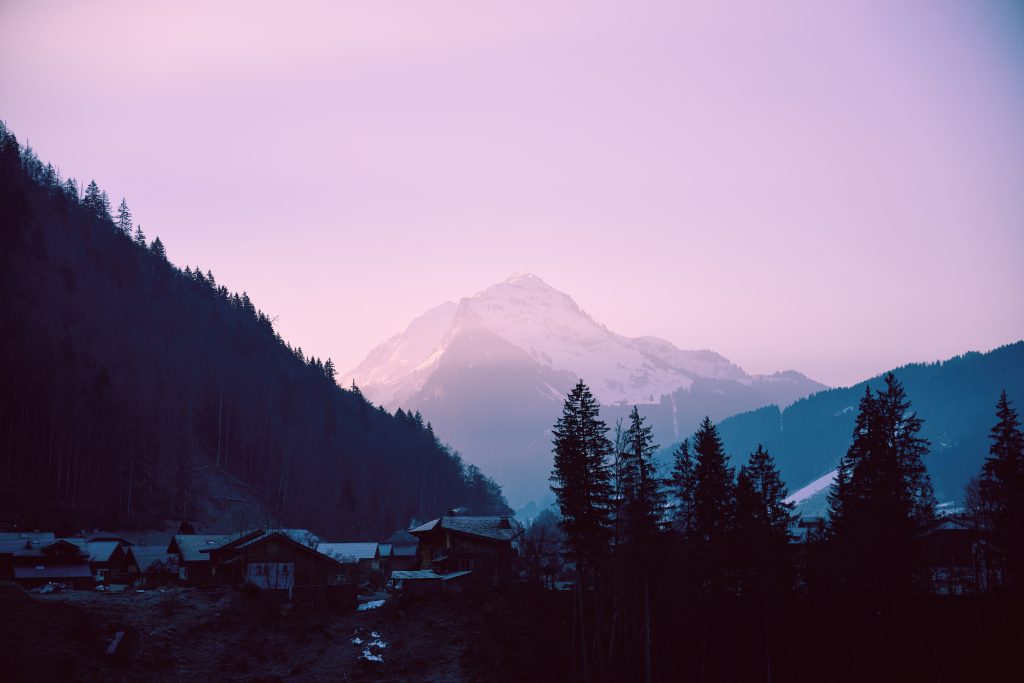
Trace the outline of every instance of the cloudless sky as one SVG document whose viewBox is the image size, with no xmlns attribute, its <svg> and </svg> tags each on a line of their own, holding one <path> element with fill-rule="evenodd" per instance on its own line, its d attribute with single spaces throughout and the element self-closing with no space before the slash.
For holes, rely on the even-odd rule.
<svg viewBox="0 0 1024 683">
<path fill-rule="evenodd" d="M 1024 337 L 1024 14 L 1017 3 L 947 0 L 727 2 L 195 2 L 4 0 L 0 3 L 0 118 L 66 175 L 99 182 L 116 204 L 124 196 L 149 237 L 160 236 L 175 264 L 208 267 L 231 289 L 246 290 L 291 342 L 346 369 L 428 307 L 474 293 L 518 270 L 537 274 L 618 333 L 659 335 L 684 348 L 713 348 L 753 373 L 795 368 L 831 385 L 852 383 L 895 365 L 990 348 Z"/>
</svg>

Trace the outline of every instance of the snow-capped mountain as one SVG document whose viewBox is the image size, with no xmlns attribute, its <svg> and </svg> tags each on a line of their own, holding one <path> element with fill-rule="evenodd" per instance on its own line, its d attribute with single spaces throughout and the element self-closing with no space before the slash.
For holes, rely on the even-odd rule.
<svg viewBox="0 0 1024 683">
<path fill-rule="evenodd" d="M 349 374 L 368 398 L 387 407 L 420 410 L 442 437 L 488 471 L 493 472 L 514 504 L 535 495 L 526 488 L 544 493 L 550 464 L 550 446 L 547 431 L 558 417 L 562 400 L 576 380 L 583 378 L 604 407 L 603 414 L 610 424 L 634 404 L 640 405 L 665 442 L 687 435 L 705 413 L 716 419 L 773 403 L 783 405 L 826 387 L 793 370 L 769 376 L 752 376 L 713 350 L 684 351 L 657 337 L 630 338 L 614 333 L 582 310 L 570 296 L 553 288 L 534 275 L 517 274 L 457 303 L 446 302 L 413 320 L 407 328 L 370 352 Z"/>
</svg>

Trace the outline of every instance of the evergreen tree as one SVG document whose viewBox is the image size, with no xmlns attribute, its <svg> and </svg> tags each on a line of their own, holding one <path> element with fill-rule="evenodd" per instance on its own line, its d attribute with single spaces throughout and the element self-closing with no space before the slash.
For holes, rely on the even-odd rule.
<svg viewBox="0 0 1024 683">
<path fill-rule="evenodd" d="M 1024 434 L 1021 430 L 1019 417 L 1004 389 L 996 406 L 997 423 L 991 430 L 989 455 L 984 464 L 979 489 L 985 520 L 992 532 L 994 542 L 1004 559 L 1005 580 L 1010 588 L 1018 589 L 1024 585 Z"/>
<path fill-rule="evenodd" d="M 723 544 L 731 526 L 734 500 L 734 472 L 728 465 L 728 459 L 716 427 L 706 416 L 694 436 L 694 461 L 691 539 L 699 545 L 711 546 Z"/>
<path fill-rule="evenodd" d="M 654 452 L 660 447 L 653 442 L 652 429 L 639 414 L 635 405 L 630 414 L 630 425 L 625 434 L 625 448 L 620 455 L 621 504 L 625 517 L 624 529 L 628 539 L 647 540 L 658 528 L 664 512 L 664 493 L 653 460 Z"/>
<path fill-rule="evenodd" d="M 736 527 L 742 527 L 773 542 L 784 544 L 790 540 L 790 529 L 797 516 L 793 512 L 794 504 L 785 502 L 788 493 L 785 485 L 771 455 L 759 444 L 757 448 L 750 456 L 748 463 L 742 466 L 737 477 L 736 496 Z"/>
<path fill-rule="evenodd" d="M 915 538 L 933 522 L 935 501 L 923 458 L 928 453 L 928 442 L 918 436 L 923 422 L 910 409 L 911 405 L 901 384 L 891 372 L 884 377 L 885 387 L 874 394 L 868 388 L 860 403 L 851 446 L 841 461 L 830 499 L 830 524 L 839 568 L 843 570 L 848 584 L 857 592 L 866 591 L 884 600 L 909 593 L 914 574 L 920 567 L 915 551 Z"/>
<path fill-rule="evenodd" d="M 674 498 L 673 513 L 674 528 L 687 538 L 693 528 L 693 519 L 695 484 L 695 465 L 690 450 L 688 439 L 684 439 L 673 454 L 673 469 L 669 480 L 670 494 Z"/>
<path fill-rule="evenodd" d="M 324 365 L 324 373 L 327 378 L 333 383 L 337 375 L 337 372 L 334 364 L 331 358 L 329 358 Z"/>
<path fill-rule="evenodd" d="M 167 261 L 166 251 L 162 242 L 159 237 L 156 237 L 150 246 L 150 252 L 162 261 Z"/>
<path fill-rule="evenodd" d="M 78 191 L 74 179 L 68 178 L 64 183 L 62 187 L 66 197 L 75 201 L 76 203 L 79 199 Z"/>
<path fill-rule="evenodd" d="M 147 244 L 146 238 L 141 226 L 142 225 L 137 225 L 135 230 L 134 237 L 134 241 L 136 245 L 142 248 L 146 248 Z"/>
<path fill-rule="evenodd" d="M 118 230 L 128 237 L 132 237 L 132 229 L 133 225 L 132 220 L 132 216 L 125 199 L 123 197 L 119 207 L 116 223 Z"/>
<path fill-rule="evenodd" d="M 612 452 L 612 446 L 606 435 L 608 428 L 599 417 L 599 405 L 588 388 L 581 379 L 565 399 L 562 415 L 554 426 L 554 467 L 551 477 L 552 485 L 562 516 L 562 527 L 565 533 L 569 549 L 581 569 L 593 569 L 595 561 L 606 553 L 610 536 L 610 518 L 611 477 L 608 459 Z"/>
<path fill-rule="evenodd" d="M 98 218 L 102 209 L 102 199 L 101 192 L 95 180 L 91 180 L 86 189 L 82 201 L 82 205 Z"/>
</svg>

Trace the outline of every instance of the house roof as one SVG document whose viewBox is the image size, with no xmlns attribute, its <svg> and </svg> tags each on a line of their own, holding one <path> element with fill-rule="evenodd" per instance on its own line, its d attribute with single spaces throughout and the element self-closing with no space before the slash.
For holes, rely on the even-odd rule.
<svg viewBox="0 0 1024 683">
<path fill-rule="evenodd" d="M 118 548 L 121 544 L 116 541 L 91 541 L 86 543 L 86 551 L 88 555 L 89 562 L 107 562 Z M 166 547 L 163 551 L 166 552 Z"/>
<path fill-rule="evenodd" d="M 140 571 L 144 573 L 148 571 L 155 563 L 160 562 L 167 564 L 175 561 L 175 555 L 167 553 L 167 548 L 163 546 L 143 546 L 137 545 L 129 548 L 128 553 L 132 555 Z"/>
<path fill-rule="evenodd" d="M 14 579 L 33 579 L 37 578 L 52 579 L 63 579 L 92 578 L 92 574 L 87 564 L 83 562 L 14 566 Z"/>
<path fill-rule="evenodd" d="M 416 555 L 418 550 L 418 544 L 413 545 L 393 545 L 389 556 L 396 557 L 411 557 Z"/>
<path fill-rule="evenodd" d="M 522 533 L 522 528 L 516 520 L 510 517 L 492 516 L 473 516 L 447 515 L 410 530 L 409 534 L 418 535 L 438 529 L 446 529 L 459 533 L 493 540 L 506 541 L 511 541 Z"/>
<path fill-rule="evenodd" d="M 392 544 L 385 542 L 383 543 L 379 543 L 378 546 L 380 553 L 381 557 L 387 557 L 391 555 L 392 548 Z"/>
<path fill-rule="evenodd" d="M 397 570 L 392 572 L 391 578 L 395 580 L 440 580 L 442 576 L 430 570 Z"/>
<path fill-rule="evenodd" d="M 237 545 L 239 549 L 244 548 L 259 542 L 272 535 L 279 534 L 284 536 L 295 542 L 308 548 L 315 549 L 320 540 L 317 535 L 306 529 L 267 529 L 263 530 L 256 530 L 256 535 L 251 538 L 246 539 Z M 255 532 L 243 532 L 242 536 L 249 534 Z"/>
<path fill-rule="evenodd" d="M 232 539 L 233 535 L 187 534 L 174 535 L 171 543 L 168 547 L 169 552 L 171 545 L 176 545 L 183 561 L 187 562 L 204 561 L 209 561 L 209 550 L 223 545 Z M 200 552 L 204 550 L 208 552 Z"/>
<path fill-rule="evenodd" d="M 364 559 L 373 559 L 376 555 L 378 547 L 377 543 L 356 542 L 354 543 L 321 543 L 316 547 L 317 551 L 340 562 L 345 563 L 357 562 Z"/>
<path fill-rule="evenodd" d="M 399 530 L 392 534 L 386 541 L 386 543 L 397 545 L 407 545 L 411 544 L 414 545 L 418 544 L 418 538 L 413 535 L 407 530 Z"/>
<path fill-rule="evenodd" d="M 40 532 L 0 532 L 0 543 L 5 545 L 9 542 L 13 543 L 20 542 L 23 547 L 29 541 L 33 547 L 38 547 L 53 542 L 56 538 L 54 532 Z"/>
<path fill-rule="evenodd" d="M 235 551 L 244 551 L 252 548 L 271 539 L 277 539 L 293 545 L 308 554 L 313 558 L 326 563 L 335 564 L 337 560 L 320 552 L 306 543 L 297 539 L 296 535 L 285 533 L 290 530 L 274 530 L 259 535 L 239 545 L 228 548 L 229 555 Z M 229 563 L 239 561 L 245 557 L 245 553 L 239 552 L 226 561 Z"/>
<path fill-rule="evenodd" d="M 407 581 L 405 580 L 435 580 L 446 581 L 460 578 L 472 574 L 471 570 L 458 571 L 445 574 L 439 574 L 431 570 L 399 570 L 392 572 L 391 579 Z"/>
</svg>

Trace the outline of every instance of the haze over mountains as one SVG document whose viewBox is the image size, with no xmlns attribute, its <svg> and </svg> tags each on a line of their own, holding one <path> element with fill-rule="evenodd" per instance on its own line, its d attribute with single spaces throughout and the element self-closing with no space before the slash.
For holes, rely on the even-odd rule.
<svg viewBox="0 0 1024 683">
<path fill-rule="evenodd" d="M 669 341 L 649 336 L 631 338 L 616 334 L 584 312 L 568 295 L 553 288 L 532 274 L 517 274 L 457 303 L 445 302 L 412 321 L 407 328 L 376 348 L 344 378 L 352 377 L 367 398 L 390 409 L 420 410 L 443 438 L 497 478 L 514 506 L 548 497 L 547 478 L 551 465 L 549 429 L 560 413 L 561 404 L 570 387 L 582 376 L 603 406 L 603 415 L 610 425 L 637 403 L 654 427 L 656 437 L 667 443 L 690 434 L 705 413 L 716 420 L 772 404 L 784 406 L 826 387 L 793 370 L 767 375 L 751 375 L 713 350 L 680 350 Z"/>
</svg>

